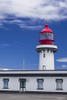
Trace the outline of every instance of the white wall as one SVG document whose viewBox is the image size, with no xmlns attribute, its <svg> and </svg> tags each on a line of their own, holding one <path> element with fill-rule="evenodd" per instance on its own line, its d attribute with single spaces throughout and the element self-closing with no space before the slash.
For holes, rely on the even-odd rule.
<svg viewBox="0 0 67 100">
<path fill-rule="evenodd" d="M 27 77 L 26 80 L 26 91 L 38 91 L 51 92 L 67 92 L 67 77 Z M 21 77 L 8 77 L 9 78 L 9 89 L 3 89 L 3 77 L 1 77 L 0 78 L 0 90 L 6 91 L 4 90 L 11 91 L 19 91 L 20 89 L 20 83 L 19 78 Z M 56 79 L 63 79 L 63 90 L 56 90 Z M 37 87 L 37 79 L 44 79 L 43 88 L 43 90 L 38 90 Z M 4 77 L 4 78 L 8 78 L 6 77 Z"/>
<path fill-rule="evenodd" d="M 4 90 L 8 91 L 9 90 L 14 91 L 14 90 L 18 91 L 19 89 L 19 77 L 0 77 L 0 90 L 2 90 L 6 91 Z M 8 85 L 8 89 L 4 89 L 4 83 L 3 79 L 9 79 Z"/>
<path fill-rule="evenodd" d="M 49 52 L 47 48 L 45 51 L 41 51 L 40 53 L 39 60 L 39 70 L 43 70 L 43 65 L 45 65 L 46 68 L 44 70 L 54 70 L 54 54 L 52 50 L 52 53 L 50 49 Z M 43 57 L 43 54 L 45 54 L 45 57 Z"/>
<path fill-rule="evenodd" d="M 26 86 L 26 91 L 36 91 L 37 89 L 37 79 L 34 77 L 35 78 L 29 77 L 26 79 L 28 80 Z"/>
<path fill-rule="evenodd" d="M 26 91 L 37 91 L 50 92 L 67 92 L 67 78 L 65 77 L 30 77 L 32 78 L 28 77 L 28 79 L 27 77 L 28 81 L 26 85 Z M 63 90 L 56 90 L 56 79 L 63 79 Z M 37 79 L 44 79 L 43 88 L 43 90 L 38 90 L 37 87 Z"/>
</svg>

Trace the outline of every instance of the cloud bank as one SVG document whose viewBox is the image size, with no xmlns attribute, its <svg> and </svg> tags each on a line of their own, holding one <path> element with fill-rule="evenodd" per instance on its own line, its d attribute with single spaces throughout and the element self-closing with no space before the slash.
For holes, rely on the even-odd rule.
<svg viewBox="0 0 67 100">
<path fill-rule="evenodd" d="M 67 18 L 67 0 L 0 0 L 0 22 L 1 24 L 5 22 L 9 22 L 7 21 L 11 15 L 11 21 L 12 19 L 13 23 L 17 23 L 14 21 L 19 19 L 20 18 L 21 18 L 18 23 L 18 24 L 22 29 L 22 27 L 24 28 L 27 24 L 25 21 L 23 24 L 22 19 L 23 18 L 28 18 L 30 19 L 29 24 L 31 21 L 35 22 L 32 20 L 38 21 L 38 19 L 41 20 L 47 20 L 48 18 L 48 21 L 55 21 L 66 20 Z M 30 25 L 29 28 L 31 28 L 30 26 L 32 25 Z M 34 25 L 33 28 L 35 28 Z"/>
</svg>

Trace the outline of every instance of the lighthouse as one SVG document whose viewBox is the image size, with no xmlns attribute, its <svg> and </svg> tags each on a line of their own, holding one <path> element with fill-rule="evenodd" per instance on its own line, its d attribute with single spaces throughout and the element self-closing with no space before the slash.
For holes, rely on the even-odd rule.
<svg viewBox="0 0 67 100">
<path fill-rule="evenodd" d="M 57 50 L 57 47 L 58 46 L 54 45 L 55 39 L 54 41 L 53 31 L 52 30 L 48 28 L 48 24 L 46 24 L 44 29 L 40 32 L 40 36 L 39 45 L 36 46 L 36 51 L 39 52 L 39 70 L 54 70 L 54 54 Z"/>
</svg>

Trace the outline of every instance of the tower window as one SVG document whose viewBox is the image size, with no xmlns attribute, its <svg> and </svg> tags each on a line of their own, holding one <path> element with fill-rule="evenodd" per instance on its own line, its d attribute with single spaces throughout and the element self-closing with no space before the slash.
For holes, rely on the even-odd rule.
<svg viewBox="0 0 67 100">
<path fill-rule="evenodd" d="M 43 89 L 43 84 L 44 80 L 42 79 L 37 79 L 38 90 L 39 89 Z"/>
<path fill-rule="evenodd" d="M 44 59 L 45 58 L 45 54 L 43 54 Z"/>
<path fill-rule="evenodd" d="M 56 79 L 56 90 L 63 90 L 63 86 L 62 88 L 63 83 L 63 79 Z"/>
</svg>

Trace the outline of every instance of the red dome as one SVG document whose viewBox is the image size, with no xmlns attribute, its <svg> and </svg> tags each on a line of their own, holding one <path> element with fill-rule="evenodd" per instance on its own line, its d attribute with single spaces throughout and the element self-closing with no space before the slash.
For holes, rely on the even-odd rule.
<svg viewBox="0 0 67 100">
<path fill-rule="evenodd" d="M 52 30 L 48 28 L 48 24 L 46 24 L 45 27 L 40 33 L 53 33 L 53 31 Z"/>
</svg>

